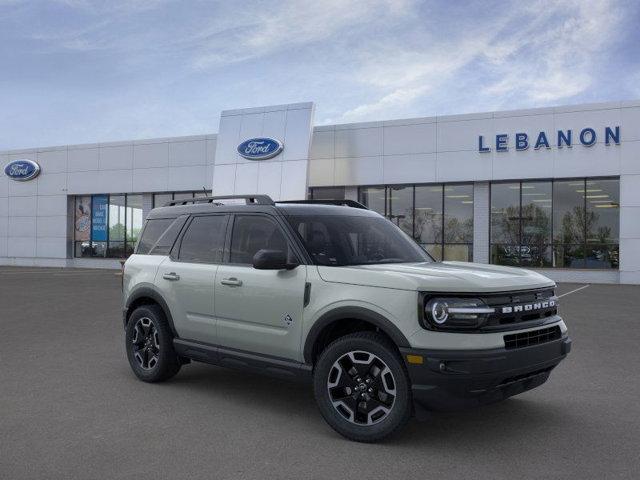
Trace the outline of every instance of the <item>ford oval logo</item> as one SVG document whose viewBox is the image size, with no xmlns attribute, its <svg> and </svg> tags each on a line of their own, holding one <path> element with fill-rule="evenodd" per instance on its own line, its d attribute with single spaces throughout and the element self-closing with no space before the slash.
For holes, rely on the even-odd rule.
<svg viewBox="0 0 640 480">
<path fill-rule="evenodd" d="M 4 171 L 7 176 L 13 180 L 20 181 L 27 181 L 37 177 L 41 170 L 39 164 L 31 160 L 25 159 L 13 161 L 6 165 Z"/>
<path fill-rule="evenodd" d="M 243 157 L 250 160 L 264 160 L 277 156 L 283 149 L 283 144 L 278 140 L 270 138 L 252 138 L 241 143 L 237 148 L 238 153 Z"/>
</svg>

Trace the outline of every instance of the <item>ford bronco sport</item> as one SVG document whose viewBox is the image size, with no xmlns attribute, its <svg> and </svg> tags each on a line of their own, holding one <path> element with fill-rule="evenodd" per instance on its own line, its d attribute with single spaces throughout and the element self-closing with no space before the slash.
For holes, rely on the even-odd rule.
<svg viewBox="0 0 640 480">
<path fill-rule="evenodd" d="M 541 385 L 570 350 L 571 343 L 554 294 L 555 283 L 540 274 L 517 268 L 458 262 L 436 262 L 395 224 L 354 201 L 325 201 L 273 202 L 268 196 L 213 197 L 171 202 L 150 212 L 136 251 L 124 264 L 123 283 L 126 351 L 133 373 L 144 382 L 159 382 L 173 377 L 186 362 L 197 361 L 311 381 L 320 412 L 330 426 L 349 439 L 370 442 L 381 439 L 402 427 L 413 413 L 453 409 L 498 401 Z"/>
</svg>

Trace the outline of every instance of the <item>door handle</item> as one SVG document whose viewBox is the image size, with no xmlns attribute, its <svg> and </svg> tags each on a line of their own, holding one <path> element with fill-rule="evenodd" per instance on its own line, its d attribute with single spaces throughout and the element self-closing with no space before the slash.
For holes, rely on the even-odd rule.
<svg viewBox="0 0 640 480">
<path fill-rule="evenodd" d="M 232 286 L 242 286 L 242 281 L 234 277 L 230 277 L 232 278 L 226 278 L 221 280 L 221 284 L 223 285 Z"/>
<path fill-rule="evenodd" d="M 171 273 L 164 273 L 163 275 L 163 279 L 171 281 L 176 281 L 180 279 L 180 276 L 174 272 L 169 272 Z"/>
</svg>

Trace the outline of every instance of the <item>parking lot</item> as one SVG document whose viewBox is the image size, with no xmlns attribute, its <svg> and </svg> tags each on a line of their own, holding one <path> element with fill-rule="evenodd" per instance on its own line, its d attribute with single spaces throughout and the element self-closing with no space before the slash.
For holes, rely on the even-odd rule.
<svg viewBox="0 0 640 480">
<path fill-rule="evenodd" d="M 120 278 L 112 271 L 43 269 L 0 267 L 0 478 L 78 478 L 263 478 L 394 478 L 473 479 L 530 478 L 638 478 L 640 474 L 640 348 L 640 286 L 593 285 L 561 297 L 561 310 L 573 339 L 573 352 L 542 387 L 499 404 L 454 414 L 438 414 L 426 422 L 411 421 L 407 429 L 384 443 L 371 445 L 351 443 L 330 430 L 318 413 L 309 386 L 198 364 L 188 365 L 169 383 L 149 385 L 135 379 L 126 362 L 120 313 Z M 557 292 L 562 295 L 582 286 L 563 283 Z"/>
</svg>

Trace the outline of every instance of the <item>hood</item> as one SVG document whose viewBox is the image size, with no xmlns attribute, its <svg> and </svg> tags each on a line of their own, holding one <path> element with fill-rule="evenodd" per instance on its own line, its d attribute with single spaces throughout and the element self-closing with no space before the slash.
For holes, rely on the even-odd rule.
<svg viewBox="0 0 640 480">
<path fill-rule="evenodd" d="M 323 280 L 330 282 L 407 290 L 443 292 L 476 293 L 532 289 L 554 286 L 555 282 L 540 274 L 529 270 L 519 268 L 464 262 L 426 262 L 420 263 L 365 265 L 360 266 L 332 267 L 319 266 L 318 271 Z"/>
</svg>

